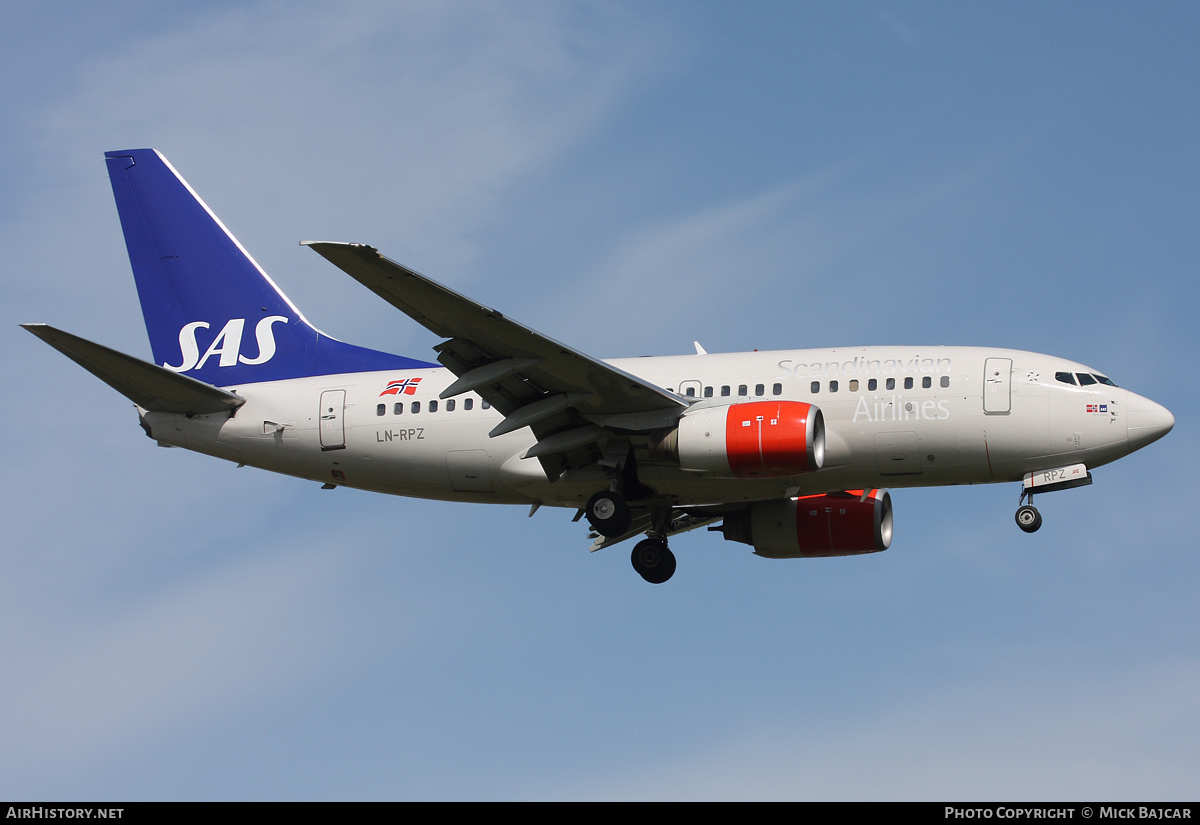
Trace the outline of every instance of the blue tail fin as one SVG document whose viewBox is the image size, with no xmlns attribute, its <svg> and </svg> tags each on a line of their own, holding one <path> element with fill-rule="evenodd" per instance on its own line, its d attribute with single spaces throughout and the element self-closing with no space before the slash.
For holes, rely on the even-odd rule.
<svg viewBox="0 0 1200 825">
<path fill-rule="evenodd" d="M 156 364 L 217 386 L 340 373 L 419 368 L 437 365 L 350 345 L 331 338 L 314 329 L 167 161 L 153 149 L 106 152 L 109 174 Z"/>
</svg>

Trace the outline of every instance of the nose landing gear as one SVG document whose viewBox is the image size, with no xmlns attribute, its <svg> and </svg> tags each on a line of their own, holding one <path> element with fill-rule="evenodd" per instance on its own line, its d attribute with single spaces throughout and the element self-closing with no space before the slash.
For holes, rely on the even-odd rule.
<svg viewBox="0 0 1200 825">
<path fill-rule="evenodd" d="M 1015 519 L 1020 529 L 1027 533 L 1033 533 L 1042 526 L 1042 517 L 1033 504 L 1033 496 L 1035 489 L 1040 493 L 1051 492 L 1090 485 L 1093 478 L 1083 463 L 1068 466 L 1025 473 L 1023 480 L 1023 486 Z"/>
<path fill-rule="evenodd" d="M 1016 523 L 1023 532 L 1032 533 L 1038 530 L 1042 524 L 1042 517 L 1039 512 L 1033 505 L 1033 489 L 1023 489 L 1019 501 L 1019 506 L 1015 515 Z M 1024 503 L 1028 496 L 1028 504 Z"/>
<path fill-rule="evenodd" d="M 1015 519 L 1018 526 L 1025 532 L 1032 533 L 1038 530 L 1042 524 L 1042 517 L 1037 509 L 1031 505 L 1021 505 L 1016 512 Z"/>
</svg>

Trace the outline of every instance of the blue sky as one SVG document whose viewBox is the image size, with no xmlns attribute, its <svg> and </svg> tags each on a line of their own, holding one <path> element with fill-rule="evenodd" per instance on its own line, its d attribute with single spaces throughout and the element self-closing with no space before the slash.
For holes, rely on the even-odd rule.
<svg viewBox="0 0 1200 825">
<path fill-rule="evenodd" d="M 1200 162 L 1200 8 L 1193 3 L 755 3 L 291 3 L 16 3 L 6 7 L 0 192 L 6 443 L 3 502 L 5 576 L 0 579 L 0 798 L 74 799 L 1195 799 L 1200 775 L 1200 559 L 1188 520 L 1197 405 L 1195 371 Z M 680 572 L 661 588 L 633 574 L 624 547 L 588 555 L 584 528 L 563 512 L 446 504 L 335 490 L 152 445 L 128 403 L 15 325 L 44 321 L 145 358 L 150 353 L 101 156 L 106 149 L 160 149 L 313 322 L 342 339 L 425 359 L 436 339 L 299 245 L 302 238 L 361 241 L 552 336 L 601 357 L 754 349 L 885 344 L 1006 346 L 1052 353 L 1090 365 L 1174 411 L 1177 428 L 1162 442 L 1097 472 L 1094 486 L 1040 499 L 1046 526 L 1030 537 L 1013 525 L 1016 485 L 895 491 L 896 537 L 889 552 L 861 558 L 773 562 L 702 531 L 675 540 Z"/>
</svg>

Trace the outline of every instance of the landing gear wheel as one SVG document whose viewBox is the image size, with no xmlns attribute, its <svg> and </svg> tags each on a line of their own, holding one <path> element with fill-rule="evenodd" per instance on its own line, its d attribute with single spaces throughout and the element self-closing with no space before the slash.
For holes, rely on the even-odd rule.
<svg viewBox="0 0 1200 825">
<path fill-rule="evenodd" d="M 590 498 L 585 509 L 585 515 L 593 529 L 604 537 L 611 538 L 620 536 L 630 529 L 632 521 L 632 514 L 628 506 L 619 494 L 609 491 L 600 491 Z"/>
<path fill-rule="evenodd" d="M 1018 508 L 1015 518 L 1018 525 L 1022 530 L 1028 533 L 1032 533 L 1038 530 L 1042 524 L 1042 518 L 1037 509 L 1030 505 L 1025 505 Z"/>
<path fill-rule="evenodd" d="M 676 560 L 674 555 L 668 548 L 665 542 L 653 539 L 648 539 L 640 542 L 634 547 L 631 558 L 634 569 L 648 582 L 654 584 L 661 584 L 670 579 L 676 570 Z"/>
</svg>

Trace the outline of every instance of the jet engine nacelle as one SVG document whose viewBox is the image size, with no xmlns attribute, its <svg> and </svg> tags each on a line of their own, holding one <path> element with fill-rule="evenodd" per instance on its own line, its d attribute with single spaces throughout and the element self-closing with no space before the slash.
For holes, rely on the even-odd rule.
<svg viewBox="0 0 1200 825">
<path fill-rule="evenodd" d="M 825 432 L 822 413 L 815 405 L 791 401 L 760 401 L 697 409 L 684 414 L 677 427 L 656 443 L 652 448 L 656 453 L 677 460 L 682 468 L 741 478 L 774 478 L 806 474 L 820 469 L 824 460 Z"/>
<path fill-rule="evenodd" d="M 726 539 L 753 545 L 755 554 L 770 558 L 789 558 L 843 556 L 883 551 L 890 546 L 893 525 L 891 499 L 887 490 L 871 490 L 864 501 L 861 490 L 755 503 L 745 510 L 727 517 L 720 528 Z"/>
</svg>

